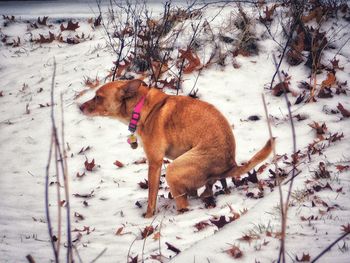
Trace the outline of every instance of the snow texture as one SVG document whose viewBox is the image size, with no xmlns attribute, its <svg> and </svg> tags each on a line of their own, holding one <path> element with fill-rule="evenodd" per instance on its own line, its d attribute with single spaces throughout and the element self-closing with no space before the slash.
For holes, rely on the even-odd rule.
<svg viewBox="0 0 350 263">
<path fill-rule="evenodd" d="M 237 262 L 273 262 L 278 257 L 280 222 L 278 189 L 265 186 L 262 198 L 251 198 L 247 193 L 259 193 L 258 185 L 250 183 L 246 186 L 237 187 L 228 179 L 231 193 L 217 196 L 215 208 L 207 209 L 199 198 L 190 199 L 190 212 L 178 214 L 173 200 L 168 198 L 169 191 L 164 176 L 158 196 L 157 212 L 154 218 L 146 219 L 142 216 L 147 206 L 147 190 L 141 189 L 138 183 L 147 178 L 147 163 L 139 164 L 133 163 L 145 157 L 142 148 L 132 150 L 126 142 L 128 131 L 125 125 L 115 120 L 99 117 L 85 117 L 77 106 L 93 96 L 94 89 L 75 100 L 76 95 L 85 90 L 84 77 L 103 79 L 113 66 L 114 54 L 106 45 L 106 37 L 103 28 L 92 29 L 86 19 L 95 16 L 97 9 L 94 3 L 74 3 L 0 2 L 0 14 L 15 15 L 16 20 L 3 27 L 6 18 L 0 18 L 2 35 L 8 35 L 10 39 L 21 38 L 21 43 L 17 48 L 0 43 L 0 106 L 0 145 L 1 149 L 0 170 L 0 262 L 26 262 L 25 256 L 29 254 L 38 262 L 49 262 L 53 257 L 47 229 L 44 200 L 45 182 L 45 169 L 47 164 L 51 132 L 50 107 L 50 91 L 54 57 L 57 64 L 55 84 L 55 107 L 57 123 L 61 121 L 59 97 L 63 96 L 65 139 L 67 144 L 72 225 L 74 240 L 80 232 L 83 235 L 74 244 L 80 258 L 85 262 L 92 261 L 102 250 L 107 249 L 98 262 L 127 262 L 127 255 L 149 262 L 157 262 L 156 255 L 162 254 L 161 262 L 228 262 L 233 259 L 226 251 L 236 244 L 244 254 Z M 335 165 L 350 165 L 350 120 L 339 113 L 329 114 L 328 109 L 336 110 L 338 103 L 350 110 L 349 96 L 341 94 L 312 103 L 294 104 L 296 97 L 289 93 L 292 115 L 303 115 L 307 119 L 300 121 L 294 118 L 298 150 L 304 151 L 316 139 L 315 132 L 309 125 L 314 122 L 326 123 L 328 129 L 325 135 L 344 133 L 344 138 L 327 146 L 320 155 L 316 154 L 304 159 L 298 167 L 299 174 L 295 179 L 289 211 L 286 244 L 287 260 L 292 262 L 306 253 L 313 258 L 341 234 L 341 226 L 350 223 L 350 170 L 339 172 Z M 273 134 L 277 139 L 277 154 L 291 157 L 292 151 L 292 136 L 286 103 L 283 97 L 272 96 L 268 87 L 275 70 L 272 54 L 280 55 L 280 49 L 267 33 L 265 27 L 256 21 L 255 30 L 259 40 L 260 55 L 246 57 L 236 56 L 237 69 L 229 63 L 226 67 L 214 66 L 202 71 L 196 85 L 200 99 L 215 105 L 233 126 L 237 145 L 237 162 L 244 162 L 262 147 L 269 136 L 261 96 L 265 94 L 272 123 Z M 49 44 L 31 43 L 26 20 L 34 21 L 44 15 L 49 16 L 48 23 L 53 25 L 51 31 L 56 34 L 59 30 L 59 24 L 69 18 L 80 23 L 75 33 L 88 35 L 92 38 L 75 46 L 55 41 Z M 349 238 L 345 238 L 329 251 L 319 262 L 349 262 Z M 284 62 L 281 67 L 291 78 L 291 88 L 301 94 L 298 83 L 309 79 L 309 69 L 302 64 L 293 68 Z M 338 70 L 336 75 L 338 82 L 350 81 L 350 47 L 347 43 L 337 55 L 342 70 Z M 234 7 L 224 10 L 217 16 L 219 8 L 212 6 L 204 14 L 216 30 L 224 24 Z M 55 234 L 57 229 L 56 177 L 53 169 L 50 174 L 50 208 Z M 344 36 L 334 43 L 336 48 L 325 50 L 323 61 L 328 65 L 349 34 L 349 28 L 345 29 L 339 34 Z M 239 218 L 219 229 L 209 221 L 224 215 L 228 221 L 233 211 L 240 214 Z M 323 161 L 330 172 L 330 178 L 315 180 L 313 175 Z M 195 82 L 197 73 L 185 75 L 182 94 L 188 94 Z M 267 170 L 274 169 L 270 157 L 267 161 L 268 166 L 257 178 L 267 181 L 271 175 Z M 147 239 L 142 239 L 141 233 L 149 224 L 156 229 Z M 91 173 L 85 170 L 84 161 L 95 159 L 96 166 Z M 328 183 L 331 187 L 310 194 L 306 191 L 318 184 L 324 186 Z M 30 30 L 33 37 L 49 33 L 45 27 Z M 151 3 L 156 18 L 162 8 L 162 4 Z M 166 242 L 182 251 L 177 255 L 167 248 Z M 249 242 L 240 240 L 245 234 L 255 237 Z M 202 49 L 201 59 L 209 56 L 209 50 Z M 201 231 L 195 225 L 200 222 L 208 223 Z M 118 159 L 125 167 L 118 168 L 113 163 Z M 324 72 L 318 76 L 319 83 L 327 77 Z M 65 259 L 65 249 L 62 243 L 61 260 Z M 91 194 L 90 198 L 80 198 L 75 195 Z M 253 115 L 260 117 L 256 122 L 248 119 Z M 290 172 L 290 166 L 281 162 L 281 166 Z M 285 196 L 289 185 L 283 185 L 282 190 Z M 66 239 L 64 218 L 62 238 Z M 79 155 L 80 150 L 88 146 L 89 150 Z M 85 172 L 85 176 L 79 178 L 75 175 Z M 338 27 L 347 22 L 338 20 Z M 254 13 L 254 9 L 250 7 L 247 12 Z M 220 183 L 213 189 L 220 190 Z M 284 42 L 280 35 L 278 40 Z"/>
</svg>

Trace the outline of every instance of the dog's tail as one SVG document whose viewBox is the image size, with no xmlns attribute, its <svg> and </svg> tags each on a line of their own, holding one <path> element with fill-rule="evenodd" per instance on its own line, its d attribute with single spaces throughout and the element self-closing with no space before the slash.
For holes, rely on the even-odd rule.
<svg viewBox="0 0 350 263">
<path fill-rule="evenodd" d="M 224 175 L 225 179 L 227 177 L 239 177 L 239 176 L 248 172 L 253 169 L 253 168 L 264 160 L 269 156 L 273 149 L 275 145 L 275 138 L 271 138 L 273 139 L 268 140 L 264 147 L 249 160 L 249 161 L 242 165 L 233 167 L 233 168 L 226 173 Z"/>
</svg>

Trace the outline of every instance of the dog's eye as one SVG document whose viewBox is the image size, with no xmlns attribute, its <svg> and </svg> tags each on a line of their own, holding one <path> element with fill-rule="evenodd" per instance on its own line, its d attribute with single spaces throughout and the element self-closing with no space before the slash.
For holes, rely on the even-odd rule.
<svg viewBox="0 0 350 263">
<path fill-rule="evenodd" d="M 96 95 L 95 98 L 95 103 L 100 104 L 98 103 L 102 103 L 104 98 L 100 96 Z"/>
</svg>

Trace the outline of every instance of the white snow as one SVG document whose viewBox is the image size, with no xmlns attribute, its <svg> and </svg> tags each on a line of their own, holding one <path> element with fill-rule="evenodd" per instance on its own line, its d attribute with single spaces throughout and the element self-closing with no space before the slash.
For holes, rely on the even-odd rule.
<svg viewBox="0 0 350 263">
<path fill-rule="evenodd" d="M 0 36 L 8 35 L 10 39 L 21 38 L 20 47 L 12 47 L 0 42 L 0 104 L 0 145 L 2 154 L 0 160 L 0 262 L 26 262 L 25 256 L 29 254 L 38 262 L 48 262 L 54 259 L 47 230 L 44 201 L 45 179 L 51 132 L 50 107 L 40 107 L 50 103 L 50 87 L 53 70 L 53 57 L 57 64 L 55 92 L 57 122 L 60 123 L 60 95 L 62 93 L 68 158 L 72 229 L 81 230 L 88 226 L 90 231 L 81 231 L 82 237 L 75 244 L 75 261 L 79 262 L 77 254 L 85 262 L 92 261 L 102 250 L 107 249 L 98 262 L 126 262 L 128 254 L 146 262 L 158 262 L 152 257 L 161 253 L 163 262 L 227 262 L 233 259 L 225 251 L 233 245 L 238 245 L 243 253 L 238 262 L 272 262 L 278 258 L 280 224 L 278 188 L 264 187 L 264 198 L 258 199 L 246 197 L 248 192 L 258 193 L 258 185 L 250 183 L 246 186 L 237 187 L 228 179 L 231 194 L 216 196 L 216 208 L 206 209 L 202 200 L 190 198 L 190 212 L 178 214 L 173 200 L 169 198 L 164 176 L 158 196 L 157 213 L 151 220 L 141 217 L 147 206 L 147 192 L 137 184 L 147 178 L 147 164 L 133 164 L 145 156 L 141 147 L 133 151 L 126 142 L 128 131 L 125 125 L 114 120 L 100 117 L 89 118 L 81 114 L 78 105 L 94 95 L 93 89 L 76 100 L 76 95 L 84 89 L 84 77 L 104 79 L 112 67 L 115 56 L 107 47 L 105 34 L 102 28 L 92 29 L 87 21 L 97 11 L 93 3 L 73 3 L 47 2 L 0 2 L 0 14 L 15 15 L 16 21 L 4 27 L 5 18 L 0 18 Z M 316 154 L 304 159 L 298 167 L 301 172 L 295 179 L 288 221 L 286 244 L 287 260 L 291 262 L 305 254 L 315 257 L 329 244 L 341 235 L 341 226 L 350 224 L 350 170 L 339 172 L 335 165 L 350 165 L 350 119 L 343 118 L 341 114 L 325 114 L 324 106 L 334 110 L 339 103 L 350 110 L 349 89 L 347 85 L 347 93 L 309 103 L 293 104 L 297 98 L 288 93 L 293 115 L 307 115 L 307 120 L 298 121 L 294 118 L 298 150 L 304 151 L 316 139 L 315 132 L 308 124 L 325 122 L 328 128 L 325 137 L 335 133 L 344 134 L 344 138 L 327 146 L 321 155 Z M 228 62 L 226 67 L 213 66 L 202 71 L 196 85 L 200 99 L 215 105 L 227 118 L 233 126 L 237 145 L 237 162 L 244 162 L 263 146 L 269 136 L 260 94 L 265 94 L 272 123 L 273 134 L 277 137 L 277 154 L 292 154 L 292 135 L 284 97 L 274 97 L 267 88 L 275 71 L 272 54 L 279 54 L 277 45 L 269 37 L 257 20 L 255 30 L 260 38 L 260 55 L 248 57 L 238 56 L 235 61 L 241 66 L 236 69 Z M 34 21 L 44 15 L 49 16 L 48 23 L 54 26 L 49 30 L 56 34 L 60 31 L 57 19 L 71 18 L 81 25 L 75 33 L 89 35 L 93 38 L 76 45 L 62 43 L 38 44 L 30 42 L 30 31 L 36 39 L 41 34 L 48 36 L 48 28 L 29 29 L 26 20 Z M 320 262 L 349 262 L 349 236 L 327 252 Z M 290 75 L 292 89 L 301 92 L 297 86 L 300 81 L 309 80 L 309 69 L 302 64 L 294 68 L 283 62 L 281 68 Z M 337 81 L 350 83 L 350 45 L 346 44 L 337 57 L 340 66 L 345 68 L 336 72 Z M 57 230 L 56 184 L 50 186 L 50 209 L 55 235 Z M 231 208 L 242 216 L 220 229 L 208 221 L 221 216 L 232 217 Z M 330 61 L 349 35 L 349 30 L 344 28 L 336 44 L 337 49 L 325 51 L 324 62 Z M 313 179 L 320 162 L 324 162 L 331 175 L 329 179 Z M 213 30 L 217 32 L 230 11 L 226 9 L 213 21 Z M 185 76 L 183 95 L 192 89 L 197 73 Z M 333 188 L 303 195 L 316 184 L 324 186 L 328 183 Z M 86 171 L 83 165 L 86 159 L 95 160 L 96 166 L 92 172 Z M 142 239 L 141 232 L 151 224 L 156 231 L 146 239 Z M 257 178 L 267 180 L 271 174 L 267 171 L 274 168 L 269 157 L 267 169 Z M 260 236 L 249 243 L 238 239 L 250 232 Z M 205 14 L 210 21 L 219 9 L 212 6 Z M 177 255 L 168 249 L 165 241 L 182 251 Z M 194 225 L 202 221 L 209 223 L 203 230 L 197 230 Z M 159 4 L 152 3 L 155 17 L 163 7 Z M 200 58 L 209 58 L 210 51 L 203 48 Z M 73 195 L 93 193 L 91 198 L 80 198 Z M 260 121 L 248 121 L 250 115 L 259 115 Z M 317 78 L 319 84 L 327 77 L 324 71 Z M 56 182 L 55 171 L 50 172 L 50 182 Z M 64 242 L 61 247 L 61 261 L 65 260 Z M 119 168 L 113 164 L 117 159 L 126 166 Z M 91 149 L 81 154 L 77 153 L 88 145 Z M 65 217 L 63 217 L 63 239 L 65 242 Z M 74 216 L 75 212 L 84 216 L 83 221 Z M 283 194 L 287 193 L 288 185 L 283 185 Z M 78 178 L 75 174 L 85 172 L 85 176 Z M 280 161 L 281 168 L 288 167 Z M 79 232 L 73 232 L 74 239 Z M 143 207 L 138 208 L 136 201 Z"/>
</svg>

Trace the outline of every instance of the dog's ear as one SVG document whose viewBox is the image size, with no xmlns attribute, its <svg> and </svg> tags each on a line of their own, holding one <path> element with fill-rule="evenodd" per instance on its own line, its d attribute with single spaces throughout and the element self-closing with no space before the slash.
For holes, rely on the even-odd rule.
<svg viewBox="0 0 350 263">
<path fill-rule="evenodd" d="M 142 80 L 137 79 L 129 82 L 122 88 L 121 95 L 122 99 L 128 99 L 133 97 L 136 96 L 137 93 L 140 86 L 144 83 Z"/>
</svg>

